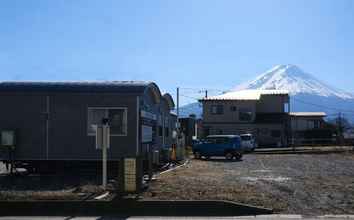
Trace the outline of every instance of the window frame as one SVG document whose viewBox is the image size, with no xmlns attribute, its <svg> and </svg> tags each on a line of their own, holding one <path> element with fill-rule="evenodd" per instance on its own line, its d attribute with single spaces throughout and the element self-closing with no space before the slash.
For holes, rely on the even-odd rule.
<svg viewBox="0 0 354 220">
<path fill-rule="evenodd" d="M 123 134 L 114 134 L 110 133 L 110 136 L 128 136 L 128 108 L 126 107 L 93 107 L 89 106 L 88 108 L 87 106 L 87 117 L 86 126 L 87 132 L 86 130 L 87 136 L 93 136 L 97 135 L 94 133 L 90 133 L 89 128 L 88 130 L 89 116 L 89 111 L 92 110 L 96 109 L 101 110 L 105 110 L 105 116 L 108 117 L 109 115 L 109 111 L 110 109 L 117 110 L 124 110 L 123 115 L 123 124 L 125 124 L 125 126 L 123 128 Z"/>
<path fill-rule="evenodd" d="M 254 110 L 253 112 L 251 108 L 239 108 L 238 111 L 238 120 L 241 122 L 252 122 L 254 118 L 254 113 L 255 115 Z M 241 114 L 247 114 L 250 113 L 252 114 L 249 114 L 250 118 L 249 120 L 243 120 L 241 116 Z"/>
<path fill-rule="evenodd" d="M 213 104 L 212 106 L 211 104 L 211 108 L 210 110 L 212 111 L 210 111 L 212 115 L 223 115 L 224 113 L 224 105 L 222 104 Z M 215 112 L 213 111 L 214 107 L 216 111 Z"/>
</svg>

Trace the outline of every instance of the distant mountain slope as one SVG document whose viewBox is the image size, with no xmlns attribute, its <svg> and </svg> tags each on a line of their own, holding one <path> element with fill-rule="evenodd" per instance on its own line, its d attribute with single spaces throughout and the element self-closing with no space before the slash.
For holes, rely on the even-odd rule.
<svg viewBox="0 0 354 220">
<path fill-rule="evenodd" d="M 254 89 L 277 89 L 288 90 L 291 95 L 303 94 L 314 95 L 325 97 L 334 97 L 342 99 L 354 99 L 354 95 L 340 90 L 324 83 L 310 74 L 305 72 L 298 67 L 294 65 L 279 65 L 266 72 L 262 74 L 255 79 L 247 83 L 238 86 L 233 90 Z"/>
<path fill-rule="evenodd" d="M 291 97 L 291 111 L 325 111 L 331 118 L 340 111 L 352 121 L 354 121 L 354 95 L 328 85 L 310 74 L 305 72 L 295 65 L 278 65 L 255 78 L 255 79 L 243 84 L 236 86 L 232 91 L 248 89 L 271 89 L 288 90 Z M 180 108 L 181 115 L 187 116 L 190 114 L 195 114 L 200 118 L 202 110 L 200 104 L 196 103 L 193 103 Z M 347 112 L 345 111 L 353 111 L 353 113 Z"/>
<path fill-rule="evenodd" d="M 195 102 L 196 103 L 192 103 L 182 106 L 180 109 L 180 116 L 183 117 L 187 117 L 191 114 L 194 114 L 198 117 L 196 118 L 201 118 L 202 114 L 202 107 L 201 103 Z"/>
</svg>

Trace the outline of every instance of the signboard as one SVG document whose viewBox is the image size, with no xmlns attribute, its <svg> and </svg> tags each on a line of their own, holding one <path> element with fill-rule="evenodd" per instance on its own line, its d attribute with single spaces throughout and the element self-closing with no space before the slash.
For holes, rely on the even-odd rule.
<svg viewBox="0 0 354 220">
<path fill-rule="evenodd" d="M 94 126 L 95 132 L 96 130 L 96 136 L 95 134 L 96 140 L 96 149 L 103 149 L 103 145 L 104 146 L 108 149 L 110 148 L 110 127 L 105 125 L 101 126 Z"/>
<path fill-rule="evenodd" d="M 135 192 L 136 190 L 136 159 L 134 158 L 125 158 L 124 161 L 124 188 L 126 192 Z"/>
<path fill-rule="evenodd" d="M 143 110 L 141 110 L 141 116 L 142 118 L 146 118 L 152 120 L 156 120 L 157 118 L 158 117 L 154 114 Z"/>
<path fill-rule="evenodd" d="M 15 132 L 10 130 L 3 130 L 5 131 L 1 131 L 1 145 L 4 146 L 14 146 L 15 144 Z"/>
<path fill-rule="evenodd" d="M 152 142 L 153 138 L 153 134 L 152 127 L 150 126 L 142 125 L 141 127 L 142 143 L 145 143 Z"/>
</svg>

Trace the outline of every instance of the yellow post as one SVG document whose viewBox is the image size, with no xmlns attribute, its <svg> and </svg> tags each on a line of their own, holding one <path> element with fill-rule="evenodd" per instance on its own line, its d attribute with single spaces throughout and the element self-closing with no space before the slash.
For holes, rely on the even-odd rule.
<svg viewBox="0 0 354 220">
<path fill-rule="evenodd" d="M 171 159 L 172 161 L 176 161 L 176 146 L 174 143 L 172 146 Z"/>
</svg>

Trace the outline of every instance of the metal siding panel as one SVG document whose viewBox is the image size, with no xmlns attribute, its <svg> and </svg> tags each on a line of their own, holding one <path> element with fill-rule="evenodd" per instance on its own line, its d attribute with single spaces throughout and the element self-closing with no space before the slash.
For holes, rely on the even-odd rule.
<svg viewBox="0 0 354 220">
<path fill-rule="evenodd" d="M 84 160 L 97 159 L 101 159 L 101 151 L 95 149 L 95 136 L 87 136 L 87 107 L 127 107 L 128 111 L 127 118 L 127 136 L 115 136 L 111 137 L 111 147 L 108 151 L 108 159 L 118 159 L 124 156 L 135 156 L 136 136 L 136 96 L 104 94 L 57 94 L 52 96 L 51 97 L 51 111 L 50 138 L 51 142 L 50 151 L 50 157 L 53 159 L 80 159 Z"/>
<path fill-rule="evenodd" d="M 46 97 L 41 95 L 17 94 L 0 93 L 0 101 L 2 105 L 0 109 L 0 129 L 16 129 L 16 139 L 15 158 L 18 159 L 30 159 L 28 158 L 39 159 L 44 158 L 46 154 L 46 143 L 45 139 L 46 131 L 46 115 L 44 114 L 46 109 Z"/>
</svg>

